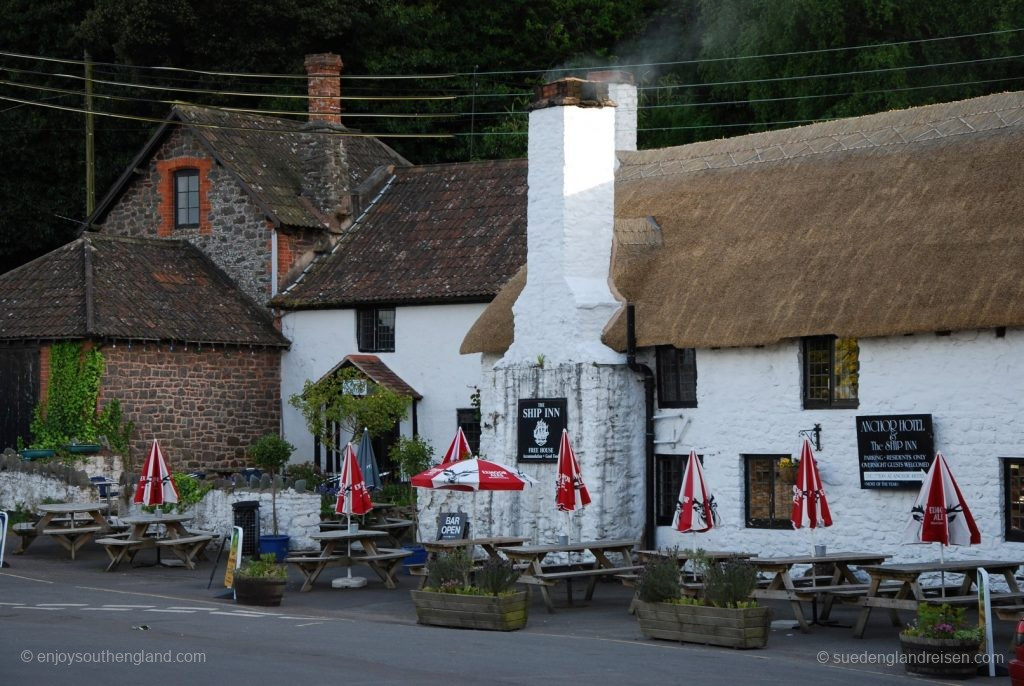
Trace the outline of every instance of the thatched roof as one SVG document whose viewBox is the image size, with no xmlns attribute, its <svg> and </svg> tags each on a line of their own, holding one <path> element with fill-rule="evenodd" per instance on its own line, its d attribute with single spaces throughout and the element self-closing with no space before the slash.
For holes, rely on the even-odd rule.
<svg viewBox="0 0 1024 686">
<path fill-rule="evenodd" d="M 723 347 L 768 344 L 787 338 L 827 334 L 860 337 L 1024 325 L 1024 196 L 1018 191 L 1024 170 L 1024 93 L 1010 93 L 658 150 L 622 154 L 616 185 L 616 246 L 612 275 L 617 290 L 637 307 L 638 346 Z M 464 341 L 463 352 L 503 352 L 511 341 L 511 306 L 506 313 L 486 311 Z M 619 351 L 625 347 L 624 312 L 618 312 L 605 332 L 604 341 Z M 648 217 L 660 228 L 660 241 L 624 240 Z M 515 299 L 511 282 L 490 307 Z"/>
</svg>

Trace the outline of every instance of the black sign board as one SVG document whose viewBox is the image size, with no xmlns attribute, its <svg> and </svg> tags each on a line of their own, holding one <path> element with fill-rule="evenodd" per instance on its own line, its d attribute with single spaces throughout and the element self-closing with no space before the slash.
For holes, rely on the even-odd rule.
<svg viewBox="0 0 1024 686">
<path fill-rule="evenodd" d="M 919 488 L 934 456 L 932 418 L 930 414 L 916 415 L 856 416 L 856 423 L 861 483 L 861 488 Z"/>
<path fill-rule="evenodd" d="M 518 403 L 518 445 L 517 462 L 531 462 L 556 461 L 562 432 L 567 426 L 567 398 L 542 398 L 540 399 L 520 399 Z"/>
<path fill-rule="evenodd" d="M 439 525 L 436 540 L 453 540 L 467 538 L 469 526 L 468 514 L 464 512 L 443 512 L 439 515 L 438 522 Z"/>
</svg>

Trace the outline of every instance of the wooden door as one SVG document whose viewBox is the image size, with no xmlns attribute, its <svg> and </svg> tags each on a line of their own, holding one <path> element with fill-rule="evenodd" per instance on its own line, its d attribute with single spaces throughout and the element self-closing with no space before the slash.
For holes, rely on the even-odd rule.
<svg viewBox="0 0 1024 686">
<path fill-rule="evenodd" d="M 19 436 L 28 444 L 31 438 L 29 432 L 33 411 L 38 401 L 39 387 L 39 348 L 35 346 L 25 346 L 13 347 L 0 346 L 0 450 L 8 447 L 15 448 Z"/>
</svg>

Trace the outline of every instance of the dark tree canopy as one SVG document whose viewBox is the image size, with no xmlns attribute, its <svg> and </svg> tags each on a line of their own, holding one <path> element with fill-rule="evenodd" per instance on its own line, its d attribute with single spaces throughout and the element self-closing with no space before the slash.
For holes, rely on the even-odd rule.
<svg viewBox="0 0 1024 686">
<path fill-rule="evenodd" d="M 450 138 L 390 138 L 386 141 L 417 164 L 525 155 L 526 108 L 533 85 L 566 74 L 582 75 L 588 66 L 631 65 L 641 87 L 640 147 L 663 146 L 1022 88 L 1021 59 L 1007 59 L 1023 53 L 1024 0 L 936 0 L 928 4 L 893 0 L 561 0 L 488 3 L 465 0 L 222 0 L 50 1 L 0 0 L 0 16 L 18 18 L 0 27 L 3 51 L 78 60 L 87 49 L 95 61 L 96 94 L 128 99 L 96 98 L 95 110 L 161 119 L 174 101 L 300 112 L 306 107 L 302 99 L 226 95 L 225 91 L 303 95 L 304 78 L 262 79 L 147 69 L 158 66 L 207 71 L 302 75 L 304 54 L 329 51 L 342 55 L 347 76 L 456 74 L 442 79 L 384 80 L 351 78 L 343 82 L 343 96 L 449 96 L 443 100 L 345 100 L 347 125 L 382 134 L 450 134 Z M 5 271 L 68 241 L 85 215 L 84 114 L 0 100 L 0 208 L 0 271 Z M 0 96 L 81 109 L 82 66 L 0 55 Z M 96 117 L 96 192 L 101 197 L 156 127 L 152 122 Z M 100 84 L 100 80 L 165 87 L 161 90 Z M 926 39 L 1001 31 L 1006 33 L 940 41 Z M 420 118 L 359 117 L 368 114 L 418 114 Z"/>
</svg>

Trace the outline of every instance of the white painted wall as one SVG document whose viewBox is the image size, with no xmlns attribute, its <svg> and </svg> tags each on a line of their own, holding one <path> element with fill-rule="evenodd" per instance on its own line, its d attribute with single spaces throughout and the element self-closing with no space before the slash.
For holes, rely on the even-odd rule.
<svg viewBox="0 0 1024 686">
<path fill-rule="evenodd" d="M 781 453 L 799 455 L 800 441 L 797 432 L 821 423 L 823 449 L 816 455 L 835 525 L 817 532 L 817 541 L 833 550 L 882 551 L 903 562 L 938 559 L 938 546 L 903 545 L 902 537 L 917 490 L 860 489 L 855 416 L 879 414 L 932 414 L 936 446 L 947 458 L 981 530 L 981 546 L 947 549 L 947 557 L 1017 557 L 1024 553 L 1024 544 L 1004 542 L 1003 491 L 1001 457 L 1024 457 L 1024 330 L 1016 329 L 997 339 L 993 331 L 966 331 L 947 336 L 921 335 L 860 340 L 860 407 L 855 410 L 801 410 L 800 344 L 796 341 L 760 349 L 697 350 L 697 408 L 677 410 L 684 418 L 656 421 L 657 440 L 682 435 L 677 446 L 658 445 L 656 452 L 687 454 L 691 448 L 704 455 L 704 468 L 724 526 L 697 536 L 697 544 L 709 549 L 734 549 L 766 554 L 810 553 L 811 541 L 809 531 L 749 529 L 744 526 L 744 475 L 742 454 Z M 694 538 L 661 526 L 657 540 L 660 546 L 692 546 Z M 654 369 L 653 355 L 646 362 Z"/>
<path fill-rule="evenodd" d="M 465 334 L 484 309 L 485 304 L 450 304 L 444 305 L 396 307 L 396 340 L 394 353 L 374 353 L 399 376 L 423 396 L 417 407 L 419 434 L 434 447 L 437 459 L 441 457 L 457 430 L 456 409 L 471 407 L 470 397 L 481 378 L 480 355 L 460 355 L 458 351 Z M 283 435 L 297 448 L 292 461 L 309 462 L 313 455 L 313 440 L 300 413 L 288 403 L 288 397 L 301 391 L 305 380 L 318 380 L 348 354 L 359 354 L 356 339 L 356 316 L 354 309 L 291 311 L 282 318 L 283 334 L 294 343 L 282 358 Z M 411 411 L 401 426 L 402 435 L 411 435 Z"/>
</svg>

